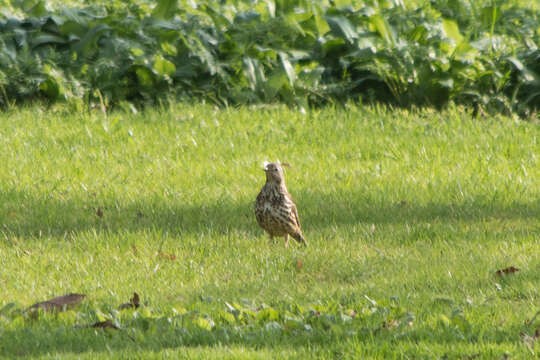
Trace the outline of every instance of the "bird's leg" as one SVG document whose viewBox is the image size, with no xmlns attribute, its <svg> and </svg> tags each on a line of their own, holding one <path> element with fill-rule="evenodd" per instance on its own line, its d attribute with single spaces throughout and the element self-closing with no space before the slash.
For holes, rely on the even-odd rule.
<svg viewBox="0 0 540 360">
<path fill-rule="evenodd" d="M 285 235 L 285 239 L 286 239 L 285 243 L 285 247 L 288 248 L 289 242 L 289 235 L 287 235 L 289 234 Z"/>
</svg>

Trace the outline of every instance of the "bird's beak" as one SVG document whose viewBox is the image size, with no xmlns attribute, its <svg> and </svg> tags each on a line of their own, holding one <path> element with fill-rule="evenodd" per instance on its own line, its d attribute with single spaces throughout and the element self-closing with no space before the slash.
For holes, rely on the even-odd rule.
<svg viewBox="0 0 540 360">
<path fill-rule="evenodd" d="M 269 169 L 267 168 L 269 164 L 269 162 L 265 161 L 263 163 L 263 170 L 266 171 Z"/>
</svg>

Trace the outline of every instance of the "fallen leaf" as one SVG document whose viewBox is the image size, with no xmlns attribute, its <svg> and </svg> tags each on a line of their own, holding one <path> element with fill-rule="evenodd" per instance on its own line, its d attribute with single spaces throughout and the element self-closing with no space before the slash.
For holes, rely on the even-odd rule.
<svg viewBox="0 0 540 360">
<path fill-rule="evenodd" d="M 504 269 L 498 270 L 495 273 L 496 275 L 501 276 L 517 272 L 518 271 L 520 271 L 521 270 L 513 266 L 511 266 L 509 267 Z"/>
<path fill-rule="evenodd" d="M 129 303 L 125 303 L 120 305 L 119 308 L 120 310 L 130 308 L 135 308 L 135 309 L 139 308 L 140 304 L 140 300 L 139 296 L 135 291 L 133 294 L 133 297 L 131 298 Z"/>
<path fill-rule="evenodd" d="M 63 311 L 76 305 L 80 303 L 84 299 L 86 295 L 82 294 L 71 293 L 67 295 L 56 297 L 47 301 L 39 302 L 29 307 L 26 311 L 42 309 L 49 312 L 56 311 Z"/>
<path fill-rule="evenodd" d="M 174 254 L 168 254 L 161 252 L 159 256 L 162 258 L 167 259 L 171 261 L 177 260 L 176 259 L 176 255 Z"/>
<path fill-rule="evenodd" d="M 373 233 L 375 232 L 375 226 L 376 225 L 372 224 L 370 229 L 372 234 Z"/>
<path fill-rule="evenodd" d="M 103 217 L 103 213 L 101 209 L 99 207 L 96 212 L 96 215 L 99 217 Z"/>
<path fill-rule="evenodd" d="M 303 266 L 303 262 L 299 259 L 298 258 L 296 265 L 296 267 L 299 271 Z"/>
<path fill-rule="evenodd" d="M 90 326 L 90 327 L 95 328 L 108 328 L 116 330 L 120 330 L 119 329 L 116 325 L 113 324 L 111 320 L 107 320 L 105 321 L 97 322 L 91 325 Z"/>
<path fill-rule="evenodd" d="M 393 329 L 397 327 L 400 323 L 398 320 L 393 319 L 393 320 L 388 321 L 390 322 L 383 321 L 382 326 L 382 328 L 391 329 Z"/>
<path fill-rule="evenodd" d="M 137 249 L 138 248 L 134 245 L 133 244 L 131 248 L 134 254 L 135 255 L 137 255 L 138 254 Z"/>
</svg>

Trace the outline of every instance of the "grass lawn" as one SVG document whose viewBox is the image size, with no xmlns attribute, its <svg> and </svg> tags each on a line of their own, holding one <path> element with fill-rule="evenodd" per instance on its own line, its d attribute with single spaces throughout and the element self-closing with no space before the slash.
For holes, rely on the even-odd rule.
<svg viewBox="0 0 540 360">
<path fill-rule="evenodd" d="M 443 112 L 390 110 L 352 106 L 340 110 L 327 108 L 302 114 L 279 106 L 217 110 L 210 106 L 179 104 L 138 114 L 119 113 L 83 113 L 60 107 L 44 110 L 37 107 L 0 113 L 0 357 L 73 358 L 331 358 L 373 358 L 518 359 L 540 354 L 533 334 L 540 324 L 540 263 L 540 125 L 502 117 L 472 119 L 471 115 L 456 108 Z M 296 201 L 309 248 L 285 247 L 283 241 L 271 243 L 256 223 L 252 204 L 264 180 L 262 161 L 278 159 L 293 165 L 285 171 L 288 187 Z M 62 313 L 31 315 L 20 311 L 38 301 L 73 292 L 88 295 L 78 307 Z M 116 310 L 137 291 L 143 304 L 138 310 Z M 114 322 L 121 330 L 83 327 L 106 318 Z M 521 269 L 517 272 L 499 277 L 494 272 L 512 266 Z"/>
</svg>

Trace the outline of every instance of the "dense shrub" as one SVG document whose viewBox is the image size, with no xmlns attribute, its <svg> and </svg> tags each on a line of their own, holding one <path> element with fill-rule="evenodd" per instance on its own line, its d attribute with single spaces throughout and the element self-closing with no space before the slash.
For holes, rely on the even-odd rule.
<svg viewBox="0 0 540 360">
<path fill-rule="evenodd" d="M 119 1 L 84 7 L 61 7 L 50 11 L 43 0 L 26 0 L 4 9 L 0 15 L 0 106 L 38 98 L 54 101 L 80 99 L 90 103 L 100 101 L 106 106 L 123 101 L 139 103 L 163 101 L 172 98 L 203 98 L 219 104 L 284 102 L 301 106 L 354 99 L 384 101 L 403 106 L 420 105 L 443 106 L 450 101 L 486 109 L 527 114 L 540 106 L 540 11 L 494 1 L 489 3 L 460 0 L 434 1 L 420 7 L 405 6 L 402 1 L 347 1 L 289 0 L 246 1 L 221 0 L 196 2 L 161 0 L 154 6 L 141 0 L 125 6 Z"/>
</svg>

